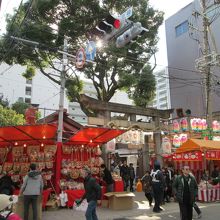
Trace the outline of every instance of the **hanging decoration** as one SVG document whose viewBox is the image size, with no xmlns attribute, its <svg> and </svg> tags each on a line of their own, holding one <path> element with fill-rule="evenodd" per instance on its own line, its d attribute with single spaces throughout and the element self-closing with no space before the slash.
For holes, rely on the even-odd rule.
<svg viewBox="0 0 220 220">
<path fill-rule="evenodd" d="M 180 131 L 180 125 L 178 121 L 176 120 L 174 120 L 173 123 L 173 131 L 177 133 L 178 132 Z"/>
<path fill-rule="evenodd" d="M 213 132 L 220 132 L 220 123 L 218 121 L 214 120 L 212 123 L 212 126 Z"/>
<path fill-rule="evenodd" d="M 187 131 L 188 129 L 188 122 L 186 118 L 182 118 L 180 122 L 182 131 Z"/>
<path fill-rule="evenodd" d="M 174 135 L 173 139 L 173 143 L 174 147 L 178 148 L 179 146 L 180 148 L 181 142 L 180 137 L 178 135 Z"/>
</svg>

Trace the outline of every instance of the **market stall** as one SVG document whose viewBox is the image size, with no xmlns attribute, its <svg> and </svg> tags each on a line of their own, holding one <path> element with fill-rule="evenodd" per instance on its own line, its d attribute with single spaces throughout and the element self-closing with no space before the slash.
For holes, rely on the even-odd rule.
<svg viewBox="0 0 220 220">
<path fill-rule="evenodd" d="M 189 165 L 194 174 L 196 176 L 199 183 L 198 200 L 206 202 L 215 201 L 220 199 L 220 185 L 215 183 L 214 179 L 212 179 L 202 180 L 201 178 L 204 173 L 204 170 L 208 170 L 210 174 L 211 169 L 211 160 L 212 162 L 219 161 L 220 159 L 220 142 L 218 141 L 205 140 L 193 139 L 189 139 L 179 147 L 174 155 L 174 159 L 178 162 L 180 161 L 186 163 L 181 165 Z M 190 165 L 194 163 L 191 162 L 197 162 L 197 163 L 199 167 L 194 168 Z"/>
<path fill-rule="evenodd" d="M 51 190 L 46 190 L 52 188 L 55 193 L 59 194 L 60 190 L 67 190 L 69 199 L 73 193 L 79 195 L 83 190 L 83 167 L 86 166 L 90 167 L 93 175 L 99 180 L 100 169 L 100 165 L 104 162 L 101 157 L 101 152 L 100 148 L 101 144 L 105 143 L 121 134 L 125 132 L 124 130 L 106 128 L 84 127 L 73 135 L 69 137 L 62 146 L 56 146 L 56 134 L 57 128 L 56 124 L 42 124 L 40 125 L 10 126 L 0 128 L 0 172 L 3 171 L 9 173 L 13 181 L 18 182 L 18 186 L 22 184 L 23 177 L 27 174 L 30 163 L 35 162 L 41 171 L 44 179 L 45 191 L 43 206 L 45 206 Z M 105 192 L 105 187 L 103 187 L 103 195 Z"/>
</svg>

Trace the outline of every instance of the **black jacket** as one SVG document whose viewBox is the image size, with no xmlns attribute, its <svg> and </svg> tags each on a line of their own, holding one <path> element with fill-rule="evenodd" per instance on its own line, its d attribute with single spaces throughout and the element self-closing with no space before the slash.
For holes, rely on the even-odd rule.
<svg viewBox="0 0 220 220">
<path fill-rule="evenodd" d="M 0 179 L 0 194 L 4 189 L 8 189 L 10 191 L 10 195 L 11 195 L 13 194 L 14 184 L 10 176 L 6 175 L 4 176 Z"/>
<path fill-rule="evenodd" d="M 114 183 L 114 181 L 112 177 L 111 172 L 107 169 L 105 168 L 103 172 L 104 176 L 103 174 L 103 180 L 107 183 L 105 184 L 109 185 Z"/>
<path fill-rule="evenodd" d="M 129 177 L 129 167 L 127 166 L 122 165 L 120 170 L 120 174 L 123 179 L 129 179 L 130 175 Z"/>
<path fill-rule="evenodd" d="M 86 198 L 87 200 L 87 202 L 100 200 L 101 198 L 101 188 L 99 184 L 97 183 L 95 178 L 91 177 L 91 175 L 90 175 L 86 177 L 84 181 L 85 194 L 83 195 L 82 200 Z"/>
</svg>

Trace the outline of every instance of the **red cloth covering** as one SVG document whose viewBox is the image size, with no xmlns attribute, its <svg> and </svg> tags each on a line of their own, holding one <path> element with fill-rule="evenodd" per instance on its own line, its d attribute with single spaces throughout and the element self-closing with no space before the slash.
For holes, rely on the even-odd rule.
<svg viewBox="0 0 220 220">
<path fill-rule="evenodd" d="M 49 198 L 49 196 L 52 191 L 52 190 L 50 187 L 49 189 L 43 190 L 42 199 L 42 208 L 45 208 L 46 206 L 46 204 Z M 20 190 L 15 190 L 13 194 L 15 195 L 19 195 Z"/>
<path fill-rule="evenodd" d="M 65 191 L 67 194 L 68 198 L 67 207 L 72 207 L 74 203 L 75 200 L 78 199 L 79 199 L 84 195 L 85 191 L 86 190 L 65 190 Z M 101 200 L 103 199 L 104 195 L 106 192 L 106 187 L 102 187 L 102 191 Z"/>
<path fill-rule="evenodd" d="M 114 186 L 114 191 L 117 192 L 123 192 L 124 190 L 124 186 L 123 181 L 115 181 Z"/>
<path fill-rule="evenodd" d="M 198 192 L 198 200 L 203 202 L 207 202 L 218 201 L 220 200 L 220 188 L 214 188 L 212 189 L 199 189 Z"/>
</svg>

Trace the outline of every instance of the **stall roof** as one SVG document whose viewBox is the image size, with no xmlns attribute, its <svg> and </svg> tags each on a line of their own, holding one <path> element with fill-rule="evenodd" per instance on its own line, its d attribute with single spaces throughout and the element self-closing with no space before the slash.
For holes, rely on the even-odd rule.
<svg viewBox="0 0 220 220">
<path fill-rule="evenodd" d="M 176 151 L 176 153 L 180 153 L 192 151 L 196 151 L 213 150 L 220 150 L 220 141 L 205 140 L 195 139 L 189 139 L 179 147 Z"/>
<path fill-rule="evenodd" d="M 38 144 L 45 143 L 45 144 L 50 142 L 54 143 L 54 141 L 56 137 L 57 126 L 54 124 L 39 124 L 35 125 L 28 125 L 12 126 L 0 127 L 0 146 L 11 145 L 16 145 L 17 141 L 17 145 L 28 144 Z"/>
<path fill-rule="evenodd" d="M 0 146 L 15 145 L 21 145 L 25 144 L 29 145 L 50 144 L 54 144 L 56 139 L 57 125 L 55 124 L 38 124 L 34 125 L 28 125 L 12 126 L 0 127 Z M 127 131 L 125 130 L 113 129 L 109 128 L 91 127 L 84 127 L 79 131 L 69 138 L 66 144 L 83 145 L 87 145 L 96 146 L 107 142 Z"/>
<path fill-rule="evenodd" d="M 113 139 L 127 131 L 128 130 L 113 129 L 109 128 L 93 127 L 84 127 L 84 128 L 71 137 L 68 143 L 68 144 L 91 145 L 97 145 L 105 143 Z"/>
</svg>

